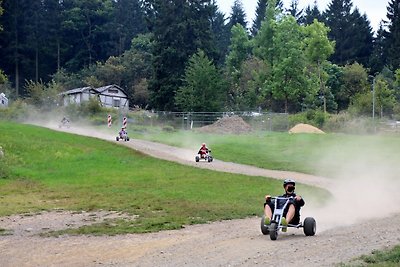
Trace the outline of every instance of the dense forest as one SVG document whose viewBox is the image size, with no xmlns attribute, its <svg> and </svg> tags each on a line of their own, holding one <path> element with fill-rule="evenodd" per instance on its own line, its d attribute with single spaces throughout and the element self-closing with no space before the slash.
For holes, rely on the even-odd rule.
<svg viewBox="0 0 400 267">
<path fill-rule="evenodd" d="M 400 116 L 400 0 L 389 0 L 386 16 L 375 33 L 366 14 L 362 14 L 351 0 L 331 0 L 325 10 L 319 10 L 315 4 L 299 10 L 299 0 L 293 0 L 287 9 L 280 0 L 258 0 L 254 21 L 247 21 L 241 0 L 235 0 L 229 14 L 222 14 L 214 0 L 0 0 L 0 91 L 5 92 L 12 99 L 23 98 L 34 103 L 55 98 L 62 91 L 85 86 L 97 87 L 110 84 L 118 84 L 128 93 L 131 105 L 147 109 L 175 111 L 196 111 L 263 110 L 294 113 L 307 110 L 320 110 L 333 113 L 349 110 L 360 115 L 371 114 L 373 97 L 377 116 Z"/>
</svg>

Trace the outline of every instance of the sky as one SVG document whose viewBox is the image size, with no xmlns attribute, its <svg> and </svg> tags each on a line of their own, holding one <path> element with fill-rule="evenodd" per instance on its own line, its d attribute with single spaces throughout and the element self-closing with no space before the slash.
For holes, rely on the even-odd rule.
<svg viewBox="0 0 400 267">
<path fill-rule="evenodd" d="M 375 31 L 379 28 L 379 24 L 382 19 L 386 19 L 386 15 L 387 11 L 386 7 L 388 6 L 389 0 L 353 0 L 353 9 L 356 5 L 362 14 L 366 13 L 369 20 L 374 31 Z M 243 6 L 245 10 L 247 16 L 247 20 L 249 23 L 248 27 L 251 27 L 254 18 L 258 0 L 242 0 Z M 235 0 L 217 0 L 217 3 L 221 11 L 228 17 L 231 11 L 231 8 Z M 317 4 L 320 11 L 324 11 L 327 7 L 331 0 L 317 0 Z M 309 5 L 313 6 L 315 0 L 299 0 L 299 7 L 304 8 Z M 288 8 L 292 0 L 283 0 L 284 8 Z"/>
</svg>

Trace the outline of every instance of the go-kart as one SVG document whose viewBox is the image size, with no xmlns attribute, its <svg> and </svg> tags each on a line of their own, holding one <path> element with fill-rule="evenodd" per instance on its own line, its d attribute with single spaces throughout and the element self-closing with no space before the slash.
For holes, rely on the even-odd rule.
<svg viewBox="0 0 400 267">
<path fill-rule="evenodd" d="M 116 138 L 116 141 L 120 141 L 121 140 L 125 141 L 129 141 L 129 137 L 127 133 L 128 132 L 122 132 L 122 133 L 120 132 Z"/>
<path fill-rule="evenodd" d="M 269 235 L 271 240 L 276 240 L 278 236 L 279 231 L 281 231 L 285 226 L 282 225 L 282 219 L 285 209 L 289 203 L 294 197 L 272 197 L 270 201 L 274 201 L 274 211 L 271 219 L 271 223 L 268 225 L 265 224 L 265 215 L 262 216 L 261 223 L 261 232 L 265 235 Z M 312 217 L 306 217 L 303 223 L 295 224 L 288 224 L 287 227 L 290 228 L 303 228 L 304 234 L 307 236 L 314 236 L 316 232 L 316 220 Z"/>
<path fill-rule="evenodd" d="M 202 159 L 203 159 L 208 162 L 212 162 L 213 160 L 213 158 L 211 154 L 211 150 L 208 150 L 208 152 L 204 154 L 197 154 L 195 157 L 195 161 L 198 162 Z"/>
<path fill-rule="evenodd" d="M 66 127 L 64 128 L 70 128 L 70 121 L 68 119 L 64 118 L 62 119 L 58 126 L 60 128 Z"/>
</svg>

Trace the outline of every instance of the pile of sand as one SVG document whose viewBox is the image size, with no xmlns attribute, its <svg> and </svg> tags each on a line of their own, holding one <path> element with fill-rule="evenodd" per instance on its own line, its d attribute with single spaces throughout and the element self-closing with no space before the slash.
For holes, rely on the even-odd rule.
<svg viewBox="0 0 400 267">
<path fill-rule="evenodd" d="M 296 125 L 288 131 L 290 132 L 288 133 L 317 133 L 321 134 L 324 133 L 323 131 L 318 128 L 308 124 L 303 124 L 301 123 Z"/>
<path fill-rule="evenodd" d="M 247 123 L 240 117 L 236 115 L 232 116 L 227 116 L 220 119 L 213 124 L 202 127 L 198 129 L 197 130 L 204 133 L 209 133 L 230 134 L 242 134 L 251 132 L 252 130 L 251 126 Z"/>
</svg>

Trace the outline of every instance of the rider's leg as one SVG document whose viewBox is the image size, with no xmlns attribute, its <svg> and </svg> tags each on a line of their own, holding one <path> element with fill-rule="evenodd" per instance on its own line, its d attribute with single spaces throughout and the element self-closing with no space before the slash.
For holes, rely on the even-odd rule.
<svg viewBox="0 0 400 267">
<path fill-rule="evenodd" d="M 272 216 L 272 210 L 268 203 L 265 203 L 264 207 L 265 223 L 266 224 L 270 224 Z"/>
<path fill-rule="evenodd" d="M 295 208 L 293 204 L 290 204 L 288 210 L 287 214 L 286 215 L 286 220 L 289 224 L 294 217 L 295 213 Z"/>
</svg>

